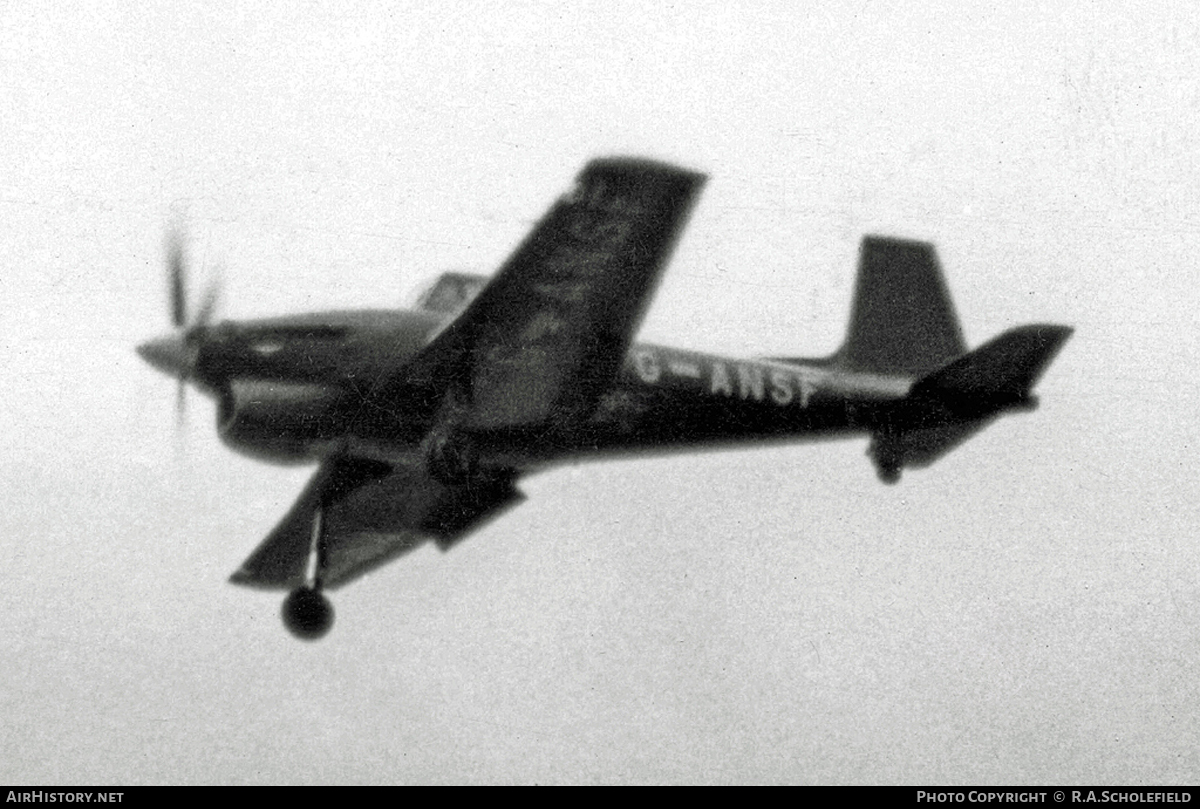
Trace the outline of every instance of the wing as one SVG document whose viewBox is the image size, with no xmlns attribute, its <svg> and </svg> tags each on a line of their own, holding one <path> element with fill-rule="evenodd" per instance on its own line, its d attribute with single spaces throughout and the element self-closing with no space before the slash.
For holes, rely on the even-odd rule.
<svg viewBox="0 0 1200 809">
<path fill-rule="evenodd" d="M 467 405 L 461 426 L 476 429 L 536 426 L 555 419 L 568 420 L 586 411 L 613 379 L 643 315 L 661 271 L 705 178 L 700 174 L 647 160 L 605 159 L 591 162 L 579 176 L 572 192 L 560 199 L 471 304 L 406 366 L 377 384 L 365 401 L 364 413 L 387 406 L 403 388 L 416 388 L 443 392 L 452 388 Z"/>
<path fill-rule="evenodd" d="M 347 583 L 431 539 L 444 550 L 486 521 L 524 499 L 509 475 L 498 476 L 485 483 L 451 487 L 439 483 L 417 468 L 395 467 L 373 461 L 339 458 L 324 463 L 283 520 L 230 578 L 233 583 L 272 589 L 291 589 L 305 584 L 311 549 L 313 517 L 318 506 L 324 504 L 322 518 L 324 541 L 322 584 L 331 590 Z"/>
</svg>

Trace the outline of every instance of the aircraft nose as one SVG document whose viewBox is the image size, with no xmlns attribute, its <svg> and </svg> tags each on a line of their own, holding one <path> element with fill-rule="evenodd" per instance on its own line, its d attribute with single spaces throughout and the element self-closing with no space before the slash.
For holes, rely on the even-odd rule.
<svg viewBox="0 0 1200 809">
<path fill-rule="evenodd" d="M 187 376 L 192 363 L 192 359 L 186 346 L 182 335 L 170 335 L 145 342 L 137 347 L 138 354 L 150 365 L 160 371 L 171 376 Z"/>
</svg>

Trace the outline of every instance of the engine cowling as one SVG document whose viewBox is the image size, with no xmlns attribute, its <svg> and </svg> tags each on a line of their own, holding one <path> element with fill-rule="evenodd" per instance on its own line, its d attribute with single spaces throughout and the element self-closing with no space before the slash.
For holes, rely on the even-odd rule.
<svg viewBox="0 0 1200 809">
<path fill-rule="evenodd" d="M 341 425 L 336 417 L 341 394 L 337 389 L 317 384 L 284 382 L 265 380 L 235 380 L 220 393 L 217 418 L 219 435 L 224 442 L 238 451 L 256 458 L 279 463 L 303 463 L 318 457 L 317 446 L 336 438 Z"/>
</svg>

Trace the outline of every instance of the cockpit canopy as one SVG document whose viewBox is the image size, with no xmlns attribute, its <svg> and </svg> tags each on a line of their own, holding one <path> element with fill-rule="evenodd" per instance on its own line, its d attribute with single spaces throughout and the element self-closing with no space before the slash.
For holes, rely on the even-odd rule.
<svg viewBox="0 0 1200 809">
<path fill-rule="evenodd" d="M 428 287 L 421 292 L 415 302 L 415 306 L 423 310 L 451 315 L 457 314 L 468 306 L 490 280 L 490 276 L 461 272 L 446 272 L 441 275 Z"/>
</svg>

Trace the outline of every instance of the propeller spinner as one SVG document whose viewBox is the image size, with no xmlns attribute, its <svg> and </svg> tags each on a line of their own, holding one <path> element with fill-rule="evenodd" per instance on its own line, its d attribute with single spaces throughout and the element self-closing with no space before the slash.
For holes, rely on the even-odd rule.
<svg viewBox="0 0 1200 809">
<path fill-rule="evenodd" d="M 220 285 L 214 281 L 206 287 L 200 306 L 193 317 L 189 318 L 187 300 L 187 258 L 183 240 L 178 230 L 172 229 L 166 237 L 167 266 L 170 314 L 175 333 L 148 341 L 137 347 L 138 354 L 151 366 L 178 379 L 177 413 L 181 419 L 185 408 L 185 384 L 194 372 L 199 352 L 199 343 L 214 314 L 220 292 Z"/>
</svg>

